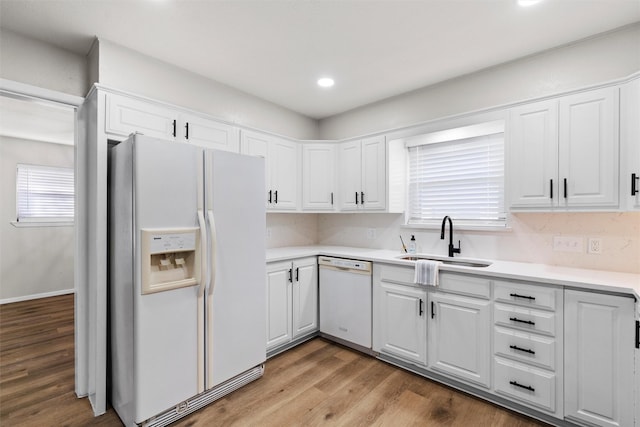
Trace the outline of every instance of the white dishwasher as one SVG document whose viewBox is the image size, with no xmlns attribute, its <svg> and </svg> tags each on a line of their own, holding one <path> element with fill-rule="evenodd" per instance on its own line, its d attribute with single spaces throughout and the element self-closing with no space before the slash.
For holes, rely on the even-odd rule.
<svg viewBox="0 0 640 427">
<path fill-rule="evenodd" d="M 372 344 L 372 275 L 371 262 L 321 256 L 318 261 L 319 267 L 320 333 L 324 336 L 360 350 L 371 350 Z"/>
</svg>

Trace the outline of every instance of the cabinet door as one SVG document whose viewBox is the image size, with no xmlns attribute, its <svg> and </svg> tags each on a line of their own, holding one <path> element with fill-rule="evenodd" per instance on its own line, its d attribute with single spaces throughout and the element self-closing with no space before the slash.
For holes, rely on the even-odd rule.
<svg viewBox="0 0 640 427">
<path fill-rule="evenodd" d="M 376 286 L 376 291 L 374 297 L 374 350 L 396 356 L 423 365 L 427 363 L 426 307 L 427 295 L 426 290 L 384 282 L 379 282 Z"/>
<path fill-rule="evenodd" d="M 106 111 L 105 132 L 127 136 L 134 132 L 138 132 L 147 136 L 171 140 L 175 139 L 178 114 L 175 110 L 156 104 L 120 95 L 112 94 L 106 94 Z"/>
<path fill-rule="evenodd" d="M 634 337 L 634 302 L 632 298 L 569 290 L 565 290 L 565 356 L 564 360 L 565 378 L 565 416 L 600 426 L 632 426 L 634 421 Z"/>
<path fill-rule="evenodd" d="M 293 267 L 294 272 L 293 295 L 293 339 L 314 332 L 318 329 L 318 285 L 317 262 L 316 258 L 311 258 L 306 260 L 294 262 Z"/>
<path fill-rule="evenodd" d="M 230 125 L 192 115 L 182 115 L 180 122 L 181 127 L 179 135 L 183 141 L 205 148 L 229 151 L 239 153 L 240 149 L 239 133 L 238 129 Z"/>
<path fill-rule="evenodd" d="M 437 292 L 430 294 L 429 346 L 429 368 L 433 369 L 488 388 L 490 387 L 491 342 L 490 301 Z"/>
<path fill-rule="evenodd" d="M 339 174 L 340 210 L 344 211 L 357 210 L 360 206 L 361 178 L 361 145 L 360 141 L 349 142 L 341 143 L 339 147 L 339 167 L 338 176 Z"/>
<path fill-rule="evenodd" d="M 306 144 L 302 146 L 302 210 L 333 210 L 334 206 L 335 166 L 336 144 Z"/>
<path fill-rule="evenodd" d="M 620 159 L 622 171 L 620 180 L 621 186 L 621 201 L 625 210 L 640 210 L 640 118 L 640 79 L 637 79 L 621 87 L 621 115 L 620 119 L 621 131 L 620 137 L 621 147 Z"/>
<path fill-rule="evenodd" d="M 271 190 L 270 173 L 269 150 L 271 139 L 266 135 L 255 132 L 247 131 L 241 131 L 241 154 L 262 157 L 265 159 L 265 203 L 268 208 L 273 201 L 273 191 Z"/>
<path fill-rule="evenodd" d="M 364 209 L 371 210 L 381 210 L 386 208 L 386 147 L 384 135 L 363 140 L 361 144 L 361 204 Z"/>
<path fill-rule="evenodd" d="M 291 318 L 292 308 L 292 284 L 290 280 L 291 271 L 291 263 L 276 263 L 267 266 L 267 341 L 266 345 L 268 350 L 291 341 L 292 337 L 292 322 Z"/>
<path fill-rule="evenodd" d="M 296 210 L 298 206 L 298 143 L 279 139 L 272 141 L 269 150 L 269 158 L 271 179 L 270 180 L 273 193 L 273 202 L 269 208 L 280 210 Z"/>
<path fill-rule="evenodd" d="M 557 206 L 559 198 L 557 169 L 558 161 L 558 124 L 557 101 L 551 100 L 532 104 L 513 109 L 510 113 L 508 133 L 509 161 L 510 203 L 512 208 L 549 207 Z"/>
<path fill-rule="evenodd" d="M 559 136 L 559 174 L 561 194 L 560 205 L 571 207 L 618 207 L 618 182 L 619 178 L 618 165 L 619 142 L 618 101 L 618 88 L 606 88 L 561 98 L 559 102 Z M 563 188 L 566 179 L 566 196 Z"/>
</svg>

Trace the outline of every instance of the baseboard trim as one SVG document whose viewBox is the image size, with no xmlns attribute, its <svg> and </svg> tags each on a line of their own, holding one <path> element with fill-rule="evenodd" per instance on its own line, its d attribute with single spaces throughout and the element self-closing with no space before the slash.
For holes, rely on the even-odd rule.
<svg viewBox="0 0 640 427">
<path fill-rule="evenodd" d="M 24 301 L 37 299 L 50 297 L 63 295 L 75 293 L 73 287 L 72 289 L 68 289 L 36 294 L 23 296 L 3 299 L 0 299 L 0 305 L 11 303 Z"/>
</svg>

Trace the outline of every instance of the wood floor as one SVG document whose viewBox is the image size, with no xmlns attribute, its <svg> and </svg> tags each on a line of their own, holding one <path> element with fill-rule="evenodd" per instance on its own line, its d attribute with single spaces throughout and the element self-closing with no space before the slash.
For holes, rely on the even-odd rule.
<svg viewBox="0 0 640 427">
<path fill-rule="evenodd" d="M 396 368 L 380 361 L 318 338 L 269 360 L 264 377 L 177 422 L 174 426 L 331 426 L 539 426 L 543 424 Z M 76 399 L 74 392 L 74 350 L 73 295 L 0 305 L 0 426 L 117 426 L 122 425 L 112 408 L 104 415 L 94 419 L 87 399 Z"/>
</svg>

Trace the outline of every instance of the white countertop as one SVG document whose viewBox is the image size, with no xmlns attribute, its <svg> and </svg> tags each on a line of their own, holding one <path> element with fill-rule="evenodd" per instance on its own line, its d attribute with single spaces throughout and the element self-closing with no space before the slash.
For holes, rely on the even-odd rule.
<svg viewBox="0 0 640 427">
<path fill-rule="evenodd" d="M 629 294 L 640 300 L 640 274 L 635 274 L 596 270 L 572 268 L 539 264 L 492 260 L 486 260 L 493 263 L 487 267 L 470 267 L 441 264 L 440 270 L 520 280 L 539 282 L 545 284 L 551 284 L 616 293 Z M 397 258 L 404 254 L 396 251 L 377 249 L 331 246 L 298 246 L 267 249 L 267 262 L 281 261 L 304 257 L 321 255 L 409 266 L 413 266 L 414 262 Z M 464 260 L 462 256 L 455 259 Z"/>
</svg>

